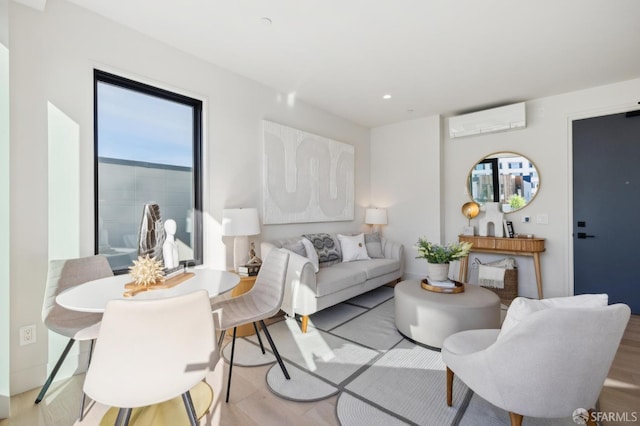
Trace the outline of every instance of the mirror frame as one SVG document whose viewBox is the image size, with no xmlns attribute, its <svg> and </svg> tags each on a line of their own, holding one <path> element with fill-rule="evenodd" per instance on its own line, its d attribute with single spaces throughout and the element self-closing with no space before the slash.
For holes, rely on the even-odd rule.
<svg viewBox="0 0 640 426">
<path fill-rule="evenodd" d="M 536 197 L 540 189 L 541 182 L 540 171 L 536 164 L 524 155 L 513 151 L 496 151 L 485 156 L 473 164 L 467 175 L 465 184 L 468 196 L 473 201 L 482 206 L 487 202 L 481 201 L 474 199 L 472 195 L 471 184 L 472 173 L 479 164 L 492 162 L 497 165 L 497 158 L 508 156 L 521 157 L 527 161 L 532 167 L 534 169 L 537 176 L 537 184 L 536 191 L 528 201 L 521 207 L 513 210 L 505 211 L 502 207 L 505 204 L 499 200 L 500 196 L 499 173 L 494 175 L 493 181 L 494 195 L 494 199 L 498 197 L 498 203 L 500 203 L 502 212 L 506 214 L 518 211 L 530 205 Z"/>
</svg>

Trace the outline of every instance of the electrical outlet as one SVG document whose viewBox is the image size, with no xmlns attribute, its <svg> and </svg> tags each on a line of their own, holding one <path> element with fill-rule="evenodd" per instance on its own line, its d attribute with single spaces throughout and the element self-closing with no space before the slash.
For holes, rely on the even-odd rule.
<svg viewBox="0 0 640 426">
<path fill-rule="evenodd" d="M 36 325 L 29 325 L 27 326 L 21 327 L 19 331 L 20 335 L 20 346 L 36 343 Z"/>
</svg>

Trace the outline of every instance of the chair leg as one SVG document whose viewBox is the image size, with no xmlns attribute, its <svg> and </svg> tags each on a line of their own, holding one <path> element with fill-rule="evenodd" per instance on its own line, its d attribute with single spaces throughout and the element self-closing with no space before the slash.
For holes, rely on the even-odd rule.
<svg viewBox="0 0 640 426">
<path fill-rule="evenodd" d="M 227 387 L 226 401 L 228 404 L 229 400 L 230 390 L 233 364 L 235 347 L 236 333 L 236 331 L 237 327 L 234 327 L 232 341 L 232 346 L 230 359 L 229 366 L 229 371 Z"/>
<path fill-rule="evenodd" d="M 74 343 L 75 339 L 71 338 L 67 344 L 56 364 L 53 369 L 42 388 L 35 401 L 35 404 L 39 404 L 44 397 L 48 389 L 56 375 L 63 362 Z"/>
<path fill-rule="evenodd" d="M 82 421 L 84 416 L 84 412 L 86 401 L 86 395 L 83 391 L 81 399 L 79 421 Z M 93 350 L 95 342 L 95 338 L 90 341 L 90 346 L 88 362 L 87 366 L 89 366 L 91 361 L 92 355 Z"/>
<path fill-rule="evenodd" d="M 191 426 L 197 426 L 198 423 L 197 416 L 193 402 L 189 391 L 182 394 L 183 402 L 187 411 L 187 415 L 188 415 Z"/>
<path fill-rule="evenodd" d="M 266 325 L 263 320 L 260 320 L 261 324 L 266 336 L 269 343 L 285 376 L 288 381 L 290 378 L 289 374 L 284 364 L 269 332 Z"/>
<path fill-rule="evenodd" d="M 302 333 L 306 333 L 307 332 L 309 316 L 305 315 L 306 316 L 302 316 L 301 323 L 301 329 Z"/>
<path fill-rule="evenodd" d="M 452 405 L 452 389 L 454 376 L 454 372 L 447 367 L 446 370 L 446 398 L 447 406 L 451 407 Z"/>
<path fill-rule="evenodd" d="M 511 420 L 511 426 L 521 426 L 522 424 L 523 419 L 523 415 L 518 414 L 511 412 L 509 412 L 510 422 Z"/>
<path fill-rule="evenodd" d="M 130 419 L 132 411 L 132 409 L 130 408 L 120 408 L 114 424 L 116 426 L 128 426 Z"/>
<path fill-rule="evenodd" d="M 257 337 L 261 348 L 262 354 L 266 354 L 263 344 L 256 322 L 254 320 L 253 324 L 256 334 Z"/>
<path fill-rule="evenodd" d="M 221 334 L 218 340 L 218 346 L 217 346 L 220 350 L 223 341 L 226 334 L 226 330 L 223 330 L 222 329 Z"/>
</svg>

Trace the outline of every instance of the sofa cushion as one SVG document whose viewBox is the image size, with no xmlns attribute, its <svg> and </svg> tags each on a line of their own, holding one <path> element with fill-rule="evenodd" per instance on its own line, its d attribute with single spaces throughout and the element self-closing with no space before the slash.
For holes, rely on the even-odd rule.
<svg viewBox="0 0 640 426">
<path fill-rule="evenodd" d="M 366 234 L 364 235 L 366 248 L 369 258 L 384 258 L 384 254 L 382 249 L 381 238 L 379 233 L 375 232 L 376 233 Z"/>
<path fill-rule="evenodd" d="M 370 279 L 378 277 L 396 271 L 400 268 L 400 264 L 399 260 L 393 259 L 372 259 L 367 261 L 355 262 L 356 266 L 365 273 L 366 279 Z"/>
<path fill-rule="evenodd" d="M 354 236 L 350 236 L 339 234 L 337 235 L 342 253 L 342 262 L 348 262 L 360 260 L 370 260 L 365 244 L 364 235 L 362 233 Z"/>
<path fill-rule="evenodd" d="M 313 245 L 319 258 L 319 267 L 322 268 L 336 264 L 341 262 L 341 254 L 340 247 L 336 240 L 328 233 L 318 233 L 314 234 L 304 234 L 303 237 L 308 239 Z"/>
<path fill-rule="evenodd" d="M 314 267 L 314 271 L 317 272 L 319 271 L 319 259 L 316 251 L 311 241 L 306 238 L 301 238 L 301 241 L 305 249 L 306 256 Z"/>
<path fill-rule="evenodd" d="M 307 254 L 306 249 L 303 243 L 303 239 L 301 239 L 296 242 L 291 244 L 286 244 L 281 247 L 284 249 L 286 249 L 291 251 L 301 256 L 306 257 L 307 257 Z"/>
<path fill-rule="evenodd" d="M 328 295 L 352 286 L 364 283 L 367 279 L 365 271 L 358 264 L 366 262 L 351 262 L 349 263 L 341 263 L 333 265 L 330 267 L 321 268 L 316 275 L 316 296 L 320 297 Z"/>
</svg>

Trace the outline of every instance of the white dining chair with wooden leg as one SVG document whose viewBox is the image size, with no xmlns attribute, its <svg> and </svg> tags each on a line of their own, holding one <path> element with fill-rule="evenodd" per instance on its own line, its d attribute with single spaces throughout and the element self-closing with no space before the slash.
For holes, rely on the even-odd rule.
<svg viewBox="0 0 640 426">
<path fill-rule="evenodd" d="M 114 276 L 106 257 L 100 255 L 64 260 L 53 260 L 49 262 L 47 282 L 42 311 L 42 318 L 45 325 L 48 329 L 70 339 L 34 402 L 39 404 L 45 396 L 48 389 L 69 352 L 76 341 L 90 341 L 89 362 L 90 362 L 94 341 L 97 337 L 102 314 L 79 312 L 66 309 L 57 304 L 55 299 L 58 294 L 69 288 L 94 280 Z M 84 412 L 85 397 L 83 393 L 79 419 L 83 420 Z"/>
<path fill-rule="evenodd" d="M 99 403 L 118 408 L 116 418 L 115 409 L 108 412 L 104 421 L 112 414 L 118 424 L 128 424 L 130 418 L 133 424 L 164 424 L 171 425 L 188 423 L 194 426 L 198 424 L 198 418 L 207 413 L 213 398 L 212 390 L 204 380 L 207 374 L 217 363 L 219 355 L 216 349 L 215 334 L 208 292 L 203 289 L 182 296 L 152 300 L 114 300 L 108 303 L 104 315 L 92 362 L 87 373 L 84 386 L 85 393 Z M 181 397 L 184 408 L 176 412 L 173 408 L 178 397 Z M 206 397 L 199 398 L 202 389 L 207 393 Z M 197 407 L 198 400 L 205 401 Z M 199 394 L 192 397 L 194 390 Z"/>
<path fill-rule="evenodd" d="M 279 311 L 283 301 L 284 295 L 289 254 L 281 250 L 271 250 L 260 269 L 255 284 L 250 291 L 239 296 L 212 304 L 212 308 L 219 322 L 222 332 L 219 339 L 220 344 L 223 340 L 227 329 L 233 329 L 232 345 L 229 366 L 229 371 L 227 387 L 226 402 L 229 401 L 236 335 L 236 328 L 241 325 L 253 323 L 260 345 L 263 354 L 265 352 L 256 323 L 260 322 L 265 335 L 286 379 L 290 379 L 289 374 L 281 358 L 264 320 L 274 315 Z"/>
</svg>

